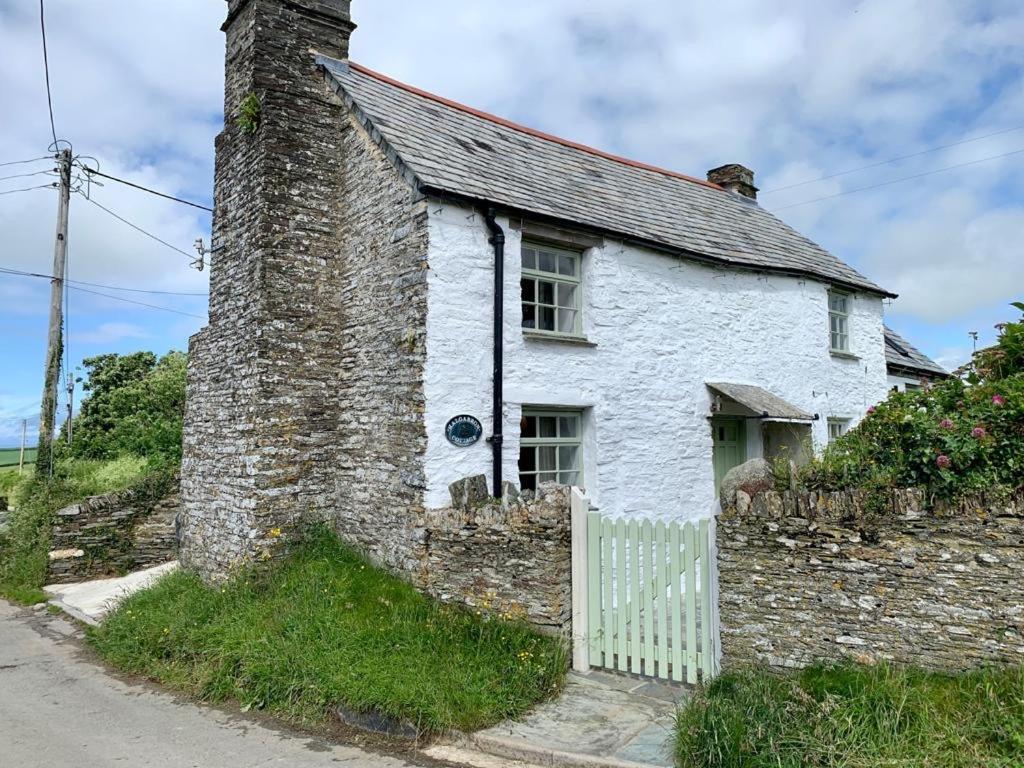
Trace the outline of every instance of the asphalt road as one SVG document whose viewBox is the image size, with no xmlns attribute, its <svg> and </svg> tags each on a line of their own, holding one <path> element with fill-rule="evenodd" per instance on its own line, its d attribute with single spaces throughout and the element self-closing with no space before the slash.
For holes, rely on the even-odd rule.
<svg viewBox="0 0 1024 768">
<path fill-rule="evenodd" d="M 352 746 L 335 744 L 307 735 L 274 729 L 254 720 L 188 702 L 145 685 L 128 684 L 113 677 L 82 649 L 75 626 L 62 618 L 0 602 L 0 765 L 4 768 L 128 768 L 157 767 L 236 768 L 279 765 L 316 768 L 344 763 L 354 768 L 420 765 Z"/>
</svg>

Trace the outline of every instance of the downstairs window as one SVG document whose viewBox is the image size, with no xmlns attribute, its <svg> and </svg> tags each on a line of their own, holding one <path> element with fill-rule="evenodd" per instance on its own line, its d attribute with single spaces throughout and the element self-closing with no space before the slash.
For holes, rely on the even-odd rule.
<svg viewBox="0 0 1024 768">
<path fill-rule="evenodd" d="M 540 483 L 547 482 L 580 486 L 582 479 L 581 436 L 582 416 L 581 411 L 524 409 L 521 421 L 519 468 L 520 489 L 535 490 Z"/>
</svg>

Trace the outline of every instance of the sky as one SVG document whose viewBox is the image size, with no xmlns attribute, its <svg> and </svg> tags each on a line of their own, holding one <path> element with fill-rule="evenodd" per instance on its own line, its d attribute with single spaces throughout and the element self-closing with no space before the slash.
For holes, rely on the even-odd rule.
<svg viewBox="0 0 1024 768">
<path fill-rule="evenodd" d="M 994 340 L 994 325 L 1015 315 L 1008 302 L 1024 298 L 1024 8 L 1018 0 L 885 0 L 764 3 L 760 0 L 519 0 L 512 14 L 508 2 L 353 0 L 352 59 L 408 83 L 550 133 L 695 176 L 724 163 L 739 162 L 755 170 L 761 204 L 898 296 L 886 309 L 887 323 L 941 364 L 951 369 L 968 359 L 975 330 L 981 345 Z M 210 206 L 214 139 L 222 125 L 223 21 L 227 4 L 213 0 L 47 0 L 46 21 L 54 120 L 58 137 L 72 142 L 75 153 L 95 157 L 101 171 Z M 70 357 L 75 370 L 84 358 L 107 352 L 186 350 L 188 337 L 205 324 L 206 301 L 205 294 L 208 273 L 190 268 L 190 258 L 148 238 L 76 193 L 71 202 L 68 247 Z M 35 0 L 0 0 L 0 163 L 46 156 L 50 137 L 38 12 Z M 0 447 L 18 443 L 22 418 L 38 419 L 49 302 L 48 280 L 0 273 Z M 57 194 L 51 189 L 2 193 L 52 181 L 44 174 L 0 180 L 0 268 L 47 274 L 52 267 Z M 109 182 L 90 188 L 91 199 L 189 254 L 197 237 L 210 238 L 210 214 Z M 52 161 L 0 166 L 0 177 L 50 170 Z"/>
</svg>

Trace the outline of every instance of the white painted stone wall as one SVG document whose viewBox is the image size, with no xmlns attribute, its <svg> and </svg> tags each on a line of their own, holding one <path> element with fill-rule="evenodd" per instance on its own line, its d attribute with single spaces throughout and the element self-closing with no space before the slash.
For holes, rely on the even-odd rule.
<svg viewBox="0 0 1024 768">
<path fill-rule="evenodd" d="M 608 514 L 697 517 L 710 515 L 715 505 L 707 381 L 728 381 L 758 385 L 820 418 L 812 427 L 816 446 L 827 443 L 827 417 L 859 419 L 869 406 L 884 398 L 887 386 L 883 349 L 882 302 L 878 296 L 859 294 L 853 300 L 850 322 L 853 360 L 829 355 L 826 286 L 812 280 L 713 268 L 607 240 L 602 247 L 586 250 L 583 259 L 583 329 L 593 348 L 523 338 L 519 290 L 521 233 L 499 217 L 506 234 L 504 478 L 518 483 L 519 422 L 522 405 L 584 407 L 584 484 L 595 505 Z M 482 216 L 468 209 L 434 201 L 430 203 L 427 344 L 425 388 L 427 508 L 449 504 L 448 483 L 471 474 L 491 474 L 490 445 L 483 440 L 468 448 L 457 448 L 446 441 L 443 427 L 450 417 L 466 412 L 479 418 L 489 436 L 491 420 L 493 253 Z"/>
<path fill-rule="evenodd" d="M 888 389 L 896 388 L 900 392 L 906 391 L 907 385 L 910 384 L 911 388 L 920 387 L 921 383 L 920 377 L 914 377 L 892 374 L 887 374 Z"/>
</svg>

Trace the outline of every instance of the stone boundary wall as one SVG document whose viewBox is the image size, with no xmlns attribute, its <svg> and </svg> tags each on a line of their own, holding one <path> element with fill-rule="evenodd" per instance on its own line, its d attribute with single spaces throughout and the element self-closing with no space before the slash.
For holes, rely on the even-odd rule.
<svg viewBox="0 0 1024 768">
<path fill-rule="evenodd" d="M 181 507 L 180 496 L 177 492 L 156 501 L 132 488 L 121 491 L 88 497 L 56 512 L 54 518 L 47 576 L 47 583 L 63 583 L 121 574 L 172 561 L 177 557 L 176 520 Z"/>
<path fill-rule="evenodd" d="M 415 579 L 417 586 L 439 600 L 459 603 L 489 613 L 524 619 L 542 631 L 556 633 L 568 630 L 571 620 L 571 570 L 570 487 L 544 484 L 537 494 L 537 498 L 519 497 L 511 488 L 502 500 L 489 499 L 476 503 L 470 501 L 427 513 L 422 534 L 423 546 L 420 570 Z M 487 496 L 486 480 L 478 475 L 482 498 Z"/>
<path fill-rule="evenodd" d="M 801 667 L 818 660 L 853 659 L 866 664 L 886 660 L 940 670 L 963 670 L 987 664 L 1024 664 L 1024 491 L 1004 499 L 981 497 L 929 508 L 921 491 L 896 489 L 886 501 L 887 509 L 874 515 L 865 493 L 765 492 L 753 497 L 738 492 L 736 505 L 724 510 L 717 526 L 721 636 L 724 666 L 753 661 L 775 667 Z"/>
</svg>

